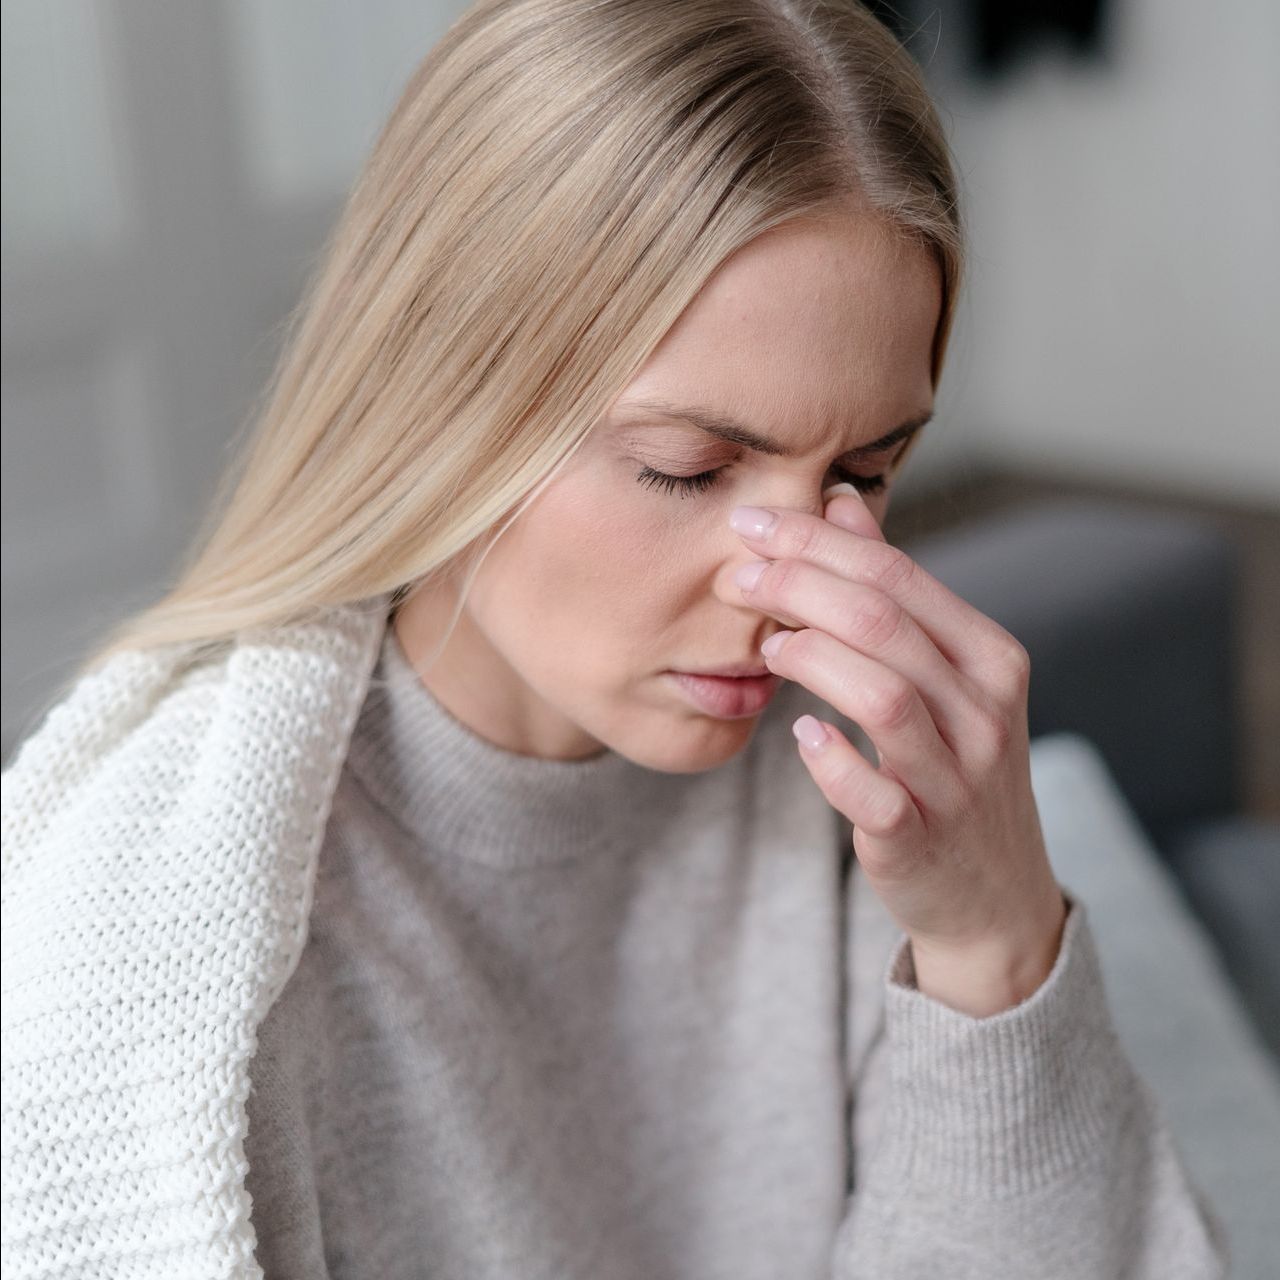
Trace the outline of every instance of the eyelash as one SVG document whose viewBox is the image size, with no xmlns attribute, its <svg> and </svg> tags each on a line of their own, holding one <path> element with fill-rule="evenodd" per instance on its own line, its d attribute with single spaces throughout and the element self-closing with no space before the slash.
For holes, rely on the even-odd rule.
<svg viewBox="0 0 1280 1280">
<path fill-rule="evenodd" d="M 669 495 L 678 491 L 681 497 L 704 492 L 715 484 L 720 473 L 727 468 L 722 467 L 689 476 L 672 476 L 645 465 L 636 476 L 638 482 L 651 488 L 663 487 Z M 850 483 L 861 493 L 878 493 L 886 487 L 886 473 L 870 477 L 855 475 L 838 466 L 832 466 L 832 472 L 842 480 Z"/>
</svg>

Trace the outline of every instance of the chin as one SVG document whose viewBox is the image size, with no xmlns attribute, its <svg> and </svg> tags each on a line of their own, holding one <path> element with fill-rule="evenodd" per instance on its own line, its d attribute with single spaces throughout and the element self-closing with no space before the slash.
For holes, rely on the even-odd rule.
<svg viewBox="0 0 1280 1280">
<path fill-rule="evenodd" d="M 761 716 L 735 720 L 718 720 L 702 717 L 686 721 L 680 729 L 673 729 L 662 741 L 647 748 L 624 752 L 633 762 L 657 771 L 676 774 L 689 774 L 703 772 L 720 767 L 742 751 L 751 739 Z"/>
</svg>

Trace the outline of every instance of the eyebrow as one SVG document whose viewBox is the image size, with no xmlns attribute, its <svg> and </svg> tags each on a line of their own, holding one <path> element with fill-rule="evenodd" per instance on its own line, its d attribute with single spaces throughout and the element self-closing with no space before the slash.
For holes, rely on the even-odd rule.
<svg viewBox="0 0 1280 1280">
<path fill-rule="evenodd" d="M 675 406 L 659 400 L 631 401 L 625 409 L 657 413 L 665 417 L 682 420 L 717 438 L 772 456 L 797 457 L 797 451 L 751 429 L 724 413 L 697 406 Z M 869 461 L 890 447 L 911 437 L 934 417 L 932 409 L 915 416 L 875 441 L 854 448 L 841 455 L 842 460 L 857 463 Z"/>
</svg>

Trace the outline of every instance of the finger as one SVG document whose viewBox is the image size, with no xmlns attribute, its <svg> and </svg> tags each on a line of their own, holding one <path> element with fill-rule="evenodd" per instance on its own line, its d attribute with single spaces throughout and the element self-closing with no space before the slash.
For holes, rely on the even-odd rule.
<svg viewBox="0 0 1280 1280">
<path fill-rule="evenodd" d="M 964 799 L 958 760 L 940 736 L 933 719 L 913 685 L 897 673 L 819 630 L 776 632 L 765 660 L 773 673 L 799 683 L 861 727 L 878 752 L 881 760 L 925 811 L 947 814 L 954 812 Z"/>
<path fill-rule="evenodd" d="M 876 770 L 835 726 L 807 714 L 794 721 L 793 729 L 803 761 L 827 801 L 860 831 L 874 838 L 875 864 L 867 866 L 864 853 L 868 842 L 857 842 L 859 860 L 870 874 L 878 878 L 909 873 L 926 843 L 925 822 L 912 796 L 901 784 Z"/>
<path fill-rule="evenodd" d="M 1005 629 L 954 593 L 898 549 L 885 542 L 872 515 L 859 498 L 840 494 L 827 505 L 850 529 L 809 513 L 790 509 L 762 509 L 775 519 L 758 524 L 749 520 L 734 520 L 739 536 L 766 558 L 804 560 L 822 566 L 840 577 L 872 587 L 892 597 L 908 611 L 949 663 L 984 687 L 1007 670 L 1018 643 Z"/>
<path fill-rule="evenodd" d="M 882 542 L 886 542 L 881 526 L 862 496 L 854 486 L 845 481 L 826 488 L 823 492 L 826 520 L 854 533 Z M 846 502 L 845 497 L 854 499 Z"/>
<path fill-rule="evenodd" d="M 754 586 L 744 593 L 752 605 L 781 619 L 786 625 L 817 629 L 892 670 L 915 687 L 947 748 L 958 757 L 969 729 L 983 713 L 997 711 L 988 695 L 972 680 L 954 667 L 910 614 L 891 597 L 871 587 L 842 578 L 824 568 L 804 560 L 770 561 Z"/>
</svg>

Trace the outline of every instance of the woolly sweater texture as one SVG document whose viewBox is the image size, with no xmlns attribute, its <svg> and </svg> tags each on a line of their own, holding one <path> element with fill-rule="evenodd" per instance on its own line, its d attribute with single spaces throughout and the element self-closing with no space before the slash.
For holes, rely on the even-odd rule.
<svg viewBox="0 0 1280 1280">
<path fill-rule="evenodd" d="M 1060 955 L 1044 984 L 1017 1007 L 984 1019 L 967 1016 L 916 990 L 909 944 L 859 874 L 846 825 L 799 761 L 788 726 L 806 709 L 860 733 L 800 686 L 786 684 L 742 751 L 720 768 L 686 776 L 648 770 L 611 751 L 582 763 L 535 760 L 497 749 L 450 716 L 407 665 L 380 597 L 198 655 L 188 646 L 122 654 L 75 686 L 24 744 L 3 779 L 3 1237 L 5 1277 L 378 1277 L 943 1277 L 1217 1277 L 1227 1273 L 1213 1213 L 1189 1179 L 1153 1096 L 1128 1062 L 1112 1025 L 1085 906 L 1072 893 Z"/>
</svg>

